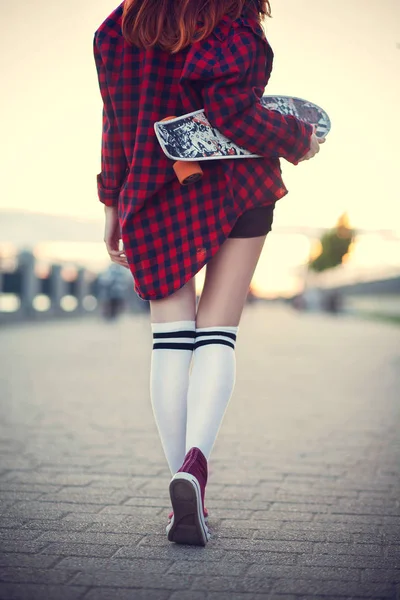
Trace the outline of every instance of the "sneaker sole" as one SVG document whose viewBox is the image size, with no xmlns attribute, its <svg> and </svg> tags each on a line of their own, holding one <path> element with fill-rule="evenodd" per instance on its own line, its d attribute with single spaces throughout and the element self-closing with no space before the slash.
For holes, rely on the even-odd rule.
<svg viewBox="0 0 400 600">
<path fill-rule="evenodd" d="M 198 480 L 192 475 L 188 473 L 180 472 L 175 474 L 170 483 L 169 489 L 172 506 L 174 514 L 170 524 L 166 528 L 168 540 L 180 544 L 184 544 L 205 546 L 210 537 L 209 531 L 205 521 L 202 506 L 200 486 Z"/>
</svg>

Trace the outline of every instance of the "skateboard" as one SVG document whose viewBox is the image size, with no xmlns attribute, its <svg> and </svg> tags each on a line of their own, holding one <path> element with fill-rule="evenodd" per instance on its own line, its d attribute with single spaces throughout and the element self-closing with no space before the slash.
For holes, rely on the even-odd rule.
<svg viewBox="0 0 400 600">
<path fill-rule="evenodd" d="M 193 183 L 201 179 L 203 172 L 198 162 L 205 160 L 245 158 L 261 158 L 261 156 L 253 154 L 249 151 L 235 144 L 210 124 L 203 109 L 177 117 L 170 116 L 154 124 L 155 133 L 162 149 L 168 158 L 175 161 L 173 168 L 181 184 L 186 185 Z M 266 109 L 275 110 L 285 115 L 292 115 L 303 121 L 316 126 L 316 136 L 322 138 L 329 133 L 331 126 L 330 118 L 324 110 L 315 104 L 297 97 L 264 95 L 260 100 L 261 105 Z"/>
</svg>

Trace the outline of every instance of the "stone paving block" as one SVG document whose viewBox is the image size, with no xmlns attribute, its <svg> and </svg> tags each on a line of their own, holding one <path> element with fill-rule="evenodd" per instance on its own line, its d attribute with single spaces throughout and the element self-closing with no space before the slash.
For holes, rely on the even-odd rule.
<svg viewBox="0 0 400 600">
<path fill-rule="evenodd" d="M 248 572 L 248 576 L 261 576 L 279 578 L 307 579 L 328 580 L 351 581 L 359 581 L 361 574 L 360 569 L 354 568 L 344 568 L 332 566 L 328 567 L 322 566 L 305 566 L 301 565 L 289 566 L 284 566 L 264 564 L 259 563 L 257 564 L 250 564 Z"/>
<path fill-rule="evenodd" d="M 196 577 L 182 573 L 178 575 L 160 574 L 161 573 L 143 571 L 140 561 L 135 561 L 130 568 L 114 570 L 97 570 L 91 571 L 87 569 L 77 574 L 71 582 L 75 585 L 92 586 L 105 588 L 111 591 L 116 588 L 122 588 L 174 590 L 186 590 L 192 588 L 194 582 Z"/>
<path fill-rule="evenodd" d="M 21 529 L 0 529 L 0 540 L 12 540 L 16 542 L 27 541 L 31 541 L 37 539 L 41 535 L 40 531 L 30 530 L 32 531 Z M 0 546 L 1 548 L 1 541 Z"/>
<path fill-rule="evenodd" d="M 259 519 L 257 522 L 255 519 L 243 520 L 221 519 L 219 522 L 219 526 L 220 530 L 229 530 L 233 531 L 246 530 L 250 533 L 253 533 L 258 530 L 263 531 L 269 531 L 276 528 L 278 523 L 274 520 L 268 521 Z M 279 522 L 279 525 L 282 525 L 282 522 Z"/>
<path fill-rule="evenodd" d="M 139 542 L 138 541 L 138 546 L 142 547 L 142 546 L 147 548 L 150 547 L 164 547 L 167 543 L 165 534 L 155 533 L 157 534 L 146 535 L 142 536 Z M 209 548 L 214 546 L 212 546 L 214 539 L 212 538 L 208 545 Z"/>
<path fill-rule="evenodd" d="M 44 471 L 38 472 L 33 471 L 25 473 L 16 473 L 11 482 L 22 483 L 28 485 L 33 485 L 37 484 L 46 485 L 52 485 L 56 488 L 60 486 L 74 486 L 81 487 L 85 485 L 89 485 L 93 480 L 93 476 L 89 473 L 76 472 L 68 473 L 62 472 Z"/>
<path fill-rule="evenodd" d="M 272 581 L 264 577 L 262 578 L 255 578 L 247 576 L 243 577 L 237 577 L 233 578 L 228 576 L 212 576 L 202 577 L 196 576 L 192 585 L 192 590 L 203 590 L 209 592 L 213 592 L 217 591 L 223 593 L 252 593 L 256 592 L 261 593 L 266 593 L 270 592 L 272 585 Z"/>
<path fill-rule="evenodd" d="M 280 521 L 293 522 L 297 521 L 302 522 L 308 522 L 313 520 L 314 514 L 311 512 L 304 512 L 292 510 L 284 511 L 286 510 L 277 510 L 273 511 L 271 507 L 271 510 L 267 511 L 254 511 L 252 515 L 252 520 L 264 520 L 272 522 L 275 521 Z"/>
<path fill-rule="evenodd" d="M 304 529 L 304 525 L 300 525 L 298 529 L 293 527 L 289 528 L 282 527 L 280 530 L 273 530 L 265 529 L 254 531 L 254 540 L 261 540 L 292 541 L 301 542 L 325 542 L 346 543 L 352 541 L 352 534 L 350 533 L 325 531 L 318 528 L 308 529 Z"/>
<path fill-rule="evenodd" d="M 400 543 L 400 528 L 396 526 L 389 526 L 385 525 L 381 528 L 380 532 L 382 536 L 382 540 L 390 544 L 396 543 Z"/>
<path fill-rule="evenodd" d="M 235 538 L 240 539 L 245 539 L 247 540 L 252 539 L 256 532 L 260 530 L 261 536 L 264 532 L 267 539 L 270 531 L 272 531 L 269 524 L 265 522 L 258 522 L 258 529 L 255 521 L 234 521 L 220 520 L 220 522 L 216 523 L 210 518 L 209 523 L 213 537 L 218 539 L 222 537 L 233 539 Z M 276 525 L 275 521 L 272 525 Z"/>
<path fill-rule="evenodd" d="M 20 552 L 32 554 L 35 554 L 41 551 L 47 545 L 46 542 L 35 541 L 15 540 L 11 539 L 11 540 L 0 539 L 0 551 L 4 553 L 9 552 L 9 553 Z"/>
<path fill-rule="evenodd" d="M 303 555 L 299 557 L 299 564 L 309 566 L 332 566 L 358 568 L 390 568 L 394 565 L 392 559 L 381 556 L 355 555 L 357 554 L 350 555 L 342 554 L 333 555 L 325 554 L 316 554 L 312 555 Z"/>
<path fill-rule="evenodd" d="M 139 546 L 125 546 L 119 549 L 115 554 L 113 558 L 118 559 L 151 559 L 155 558 L 160 559 L 176 560 L 205 561 L 209 562 L 222 559 L 226 554 L 225 550 L 216 548 L 209 545 L 207 548 L 190 546 L 184 546 L 168 542 L 165 537 L 164 546 L 158 546 L 154 547 L 138 545 Z"/>
<path fill-rule="evenodd" d="M 158 535 L 165 532 L 166 522 L 162 524 L 160 523 L 154 523 L 149 521 L 139 520 L 130 521 L 121 519 L 120 521 L 114 524 L 112 520 L 109 524 L 109 517 L 103 517 L 102 522 L 95 522 L 87 528 L 87 532 L 121 533 L 139 535 L 154 534 Z"/>
<path fill-rule="evenodd" d="M 14 517 L 8 517 L 1 515 L 0 516 L 0 528 L 1 530 L 6 529 L 15 529 L 21 527 L 25 523 L 27 519 Z"/>
<path fill-rule="evenodd" d="M 77 511 L 80 513 L 87 513 L 96 514 L 100 512 L 103 507 L 96 504 L 82 503 L 81 502 L 77 505 L 73 502 L 50 502 L 40 500 L 42 501 L 30 502 L 29 505 L 23 503 L 16 505 L 18 506 L 18 510 L 30 516 L 36 511 L 38 515 L 42 515 L 44 513 L 52 511 L 65 513 Z"/>
<path fill-rule="evenodd" d="M 229 593 L 219 592 L 212 592 L 207 595 L 207 600 L 299 600 L 298 596 L 296 597 L 292 595 L 282 595 L 276 596 L 269 593 L 237 593 L 233 592 Z"/>
<path fill-rule="evenodd" d="M 71 570 L 39 569 L 12 567 L 0 567 L 0 581 L 5 582 L 26 583 L 45 584 L 49 585 L 53 584 L 57 585 L 66 583 L 72 579 L 76 575 L 76 571 Z"/>
<path fill-rule="evenodd" d="M 264 598 L 266 599 L 264 600 L 303 600 L 298 596 L 290 595 L 286 594 L 282 595 L 270 594 Z M 255 594 L 251 596 L 252 600 L 257 600 L 258 597 L 261 600 L 262 596 Z M 324 597 L 323 600 L 338 600 L 336 599 L 331 598 L 327 597 Z M 319 600 L 314 597 L 313 600 Z"/>
<path fill-rule="evenodd" d="M 321 521 L 319 516 L 309 523 L 294 524 L 288 523 L 282 523 L 282 529 L 287 530 L 291 530 L 295 527 L 299 530 L 317 532 L 323 532 L 331 534 L 337 533 L 344 534 L 348 534 L 351 536 L 355 533 L 375 533 L 380 536 L 381 526 L 372 524 L 355 522 L 336 522 L 330 523 L 325 521 Z"/>
<path fill-rule="evenodd" d="M 335 595 L 328 595 L 324 594 L 322 595 L 299 595 L 293 596 L 293 600 L 358 600 L 366 597 L 364 596 L 346 596 L 346 597 Z M 271 597 L 275 600 L 279 600 L 283 597 L 280 595 L 276 596 L 274 595 Z M 385 599 L 385 596 L 380 597 Z M 369 595 L 368 598 L 372 598 Z"/>
<path fill-rule="evenodd" d="M 234 486 L 226 486 L 224 490 L 212 494 L 212 500 L 222 500 L 226 502 L 228 500 L 249 501 L 249 502 L 253 499 L 257 492 L 257 488 L 255 487 L 251 489 L 248 486 L 246 489 L 238 488 Z M 211 499 L 211 494 L 206 493 L 206 497 L 210 497 Z"/>
<path fill-rule="evenodd" d="M 90 523 L 92 523 L 91 519 L 89 522 L 81 521 L 77 522 L 73 520 L 59 520 L 33 519 L 28 521 L 22 526 L 28 530 L 43 532 L 50 531 L 55 531 L 59 532 L 68 531 L 81 531 L 87 528 Z"/>
<path fill-rule="evenodd" d="M 59 505 L 51 505 L 44 503 L 38 503 L 35 505 L 33 501 L 32 503 L 20 504 L 15 504 L 10 508 L 3 511 L 4 516 L 12 518 L 23 518 L 27 520 L 35 518 L 42 519 L 60 519 L 66 515 L 71 509 L 71 504 L 67 507 Z"/>
<path fill-rule="evenodd" d="M 23 567 L 42 568 L 46 568 L 50 567 L 54 564 L 56 560 L 54 556 L 48 556 L 40 554 L 41 555 L 18 553 L 0 553 L 0 567 Z"/>
<path fill-rule="evenodd" d="M 75 586 L 63 586 L 20 584 L 0 583 L 0 600 L 81 600 L 86 592 L 87 588 Z"/>
<path fill-rule="evenodd" d="M 285 541 L 281 539 L 270 540 L 267 535 L 265 539 L 247 539 L 225 538 L 221 538 L 215 543 L 219 548 L 248 552 L 286 553 L 311 553 L 315 544 L 308 542 L 292 541 L 294 540 Z"/>
<path fill-rule="evenodd" d="M 38 541 L 45 542 L 54 542 L 59 543 L 72 542 L 76 544 L 100 544 L 113 545 L 118 547 L 125 546 L 136 546 L 143 537 L 144 536 L 139 535 L 106 533 L 90 532 L 66 532 L 49 531 L 41 533 Z M 165 536 L 162 537 L 165 544 Z"/>
<path fill-rule="evenodd" d="M 45 547 L 41 552 L 42 554 L 64 556 L 102 557 L 110 557 L 117 552 L 120 546 L 119 545 L 105 544 L 89 544 L 81 543 L 64 542 L 60 543 L 47 543 Z"/>
<path fill-rule="evenodd" d="M 125 503 L 124 501 L 124 506 L 146 507 L 150 507 L 163 508 L 169 510 L 171 506 L 171 503 L 169 497 L 161 498 L 154 498 L 146 496 L 136 496 L 134 497 L 130 497 Z"/>
<path fill-rule="evenodd" d="M 163 513 L 163 510 L 157 507 L 141 507 L 139 512 L 135 506 L 119 505 L 113 505 L 111 506 L 104 506 L 99 513 L 105 517 L 109 515 L 120 515 L 120 514 L 133 516 L 138 515 L 152 517 L 156 517 Z"/>
<path fill-rule="evenodd" d="M 332 508 L 332 514 L 351 514 L 389 516 L 399 516 L 399 510 L 397 506 L 391 506 L 387 501 L 384 505 L 368 504 L 355 500 L 344 500 L 342 499 L 336 506 Z"/>
<path fill-rule="evenodd" d="M 331 595 L 347 598 L 383 598 L 394 599 L 394 589 L 393 585 L 385 583 L 363 583 L 355 581 L 324 580 L 322 581 L 288 577 L 290 578 L 281 579 L 274 581 L 273 588 L 273 593 L 292 593 L 296 595 L 322 595 L 320 596 Z"/>
<path fill-rule="evenodd" d="M 135 483 L 131 476 L 121 475 L 113 475 L 108 473 L 107 475 L 103 474 L 90 474 L 90 482 L 87 483 L 86 487 L 89 489 L 122 489 L 128 493 L 129 496 L 130 491 L 136 491 L 144 484 L 137 482 Z"/>
<path fill-rule="evenodd" d="M 12 482 L 1 482 L 1 490 L 5 492 L 22 492 L 37 493 L 41 495 L 48 493 L 56 493 L 63 489 L 62 486 L 58 485 L 34 483 L 23 483 L 11 481 Z"/>
<path fill-rule="evenodd" d="M 299 502 L 292 503 L 288 502 L 275 501 L 272 505 L 270 509 L 272 511 L 292 511 L 300 513 L 325 513 L 329 512 L 333 509 L 329 504 L 325 504 L 307 503 L 303 504 Z"/>
<path fill-rule="evenodd" d="M 93 469 L 94 467 L 103 468 L 106 461 L 101 459 L 95 455 L 94 456 L 72 455 L 57 456 L 53 461 L 45 461 L 40 464 L 39 469 L 42 471 L 47 471 L 56 470 L 54 471 L 72 470 L 83 471 Z"/>
<path fill-rule="evenodd" d="M 383 521 L 383 524 L 393 526 L 400 527 L 400 516 L 384 516 L 382 517 Z"/>
<path fill-rule="evenodd" d="M 214 512 L 219 509 L 237 511 L 247 510 L 251 511 L 256 510 L 267 510 L 274 500 L 275 496 L 271 496 L 271 502 L 260 500 L 261 499 L 256 500 L 252 499 L 244 503 L 240 500 L 230 500 L 228 509 L 226 500 L 220 499 L 216 499 L 213 495 L 209 494 L 206 497 L 208 511 Z"/>
<path fill-rule="evenodd" d="M 114 588 L 111 593 L 109 589 L 93 588 L 85 595 L 84 600 L 110 600 L 110 595 L 112 592 L 112 600 L 168 600 L 170 597 L 170 591 L 165 591 L 153 589 L 142 590 L 136 589 L 128 589 Z M 197 600 L 194 595 L 191 600 Z"/>
<path fill-rule="evenodd" d="M 54 568 L 58 569 L 77 570 L 86 572 L 91 571 L 122 571 L 126 570 L 141 573 L 153 573 L 157 574 L 165 573 L 172 564 L 172 560 L 138 559 L 127 560 L 122 558 L 112 558 L 112 559 L 77 556 L 63 557 L 55 566 Z"/>
<path fill-rule="evenodd" d="M 374 533 L 353 533 L 352 538 L 353 542 L 357 545 L 382 545 L 395 543 L 389 539 L 386 539 L 385 535 L 381 533 Z"/>
<path fill-rule="evenodd" d="M 20 456 L 19 457 L 12 454 L 3 453 L 2 458 L 2 465 L 9 470 L 14 471 L 21 470 L 21 471 L 34 469 L 37 465 L 37 462 L 32 460 L 31 458 Z"/>
<path fill-rule="evenodd" d="M 271 552 L 265 551 L 261 552 L 251 551 L 242 551 L 228 550 L 223 557 L 223 561 L 230 564 L 233 561 L 243 562 L 249 565 L 252 563 L 256 563 L 260 565 L 268 564 L 273 565 L 295 565 L 298 561 L 298 554 L 285 552 Z"/>
<path fill-rule="evenodd" d="M 310 493 L 306 494 L 291 493 L 283 491 L 279 491 L 275 494 L 274 503 L 279 502 L 284 503 L 295 504 L 299 503 L 304 506 L 315 505 L 328 505 L 328 506 L 336 504 L 338 501 L 338 497 L 331 495 L 318 495 Z"/>
<path fill-rule="evenodd" d="M 79 506 L 76 511 L 68 513 L 63 517 L 62 522 L 67 523 L 79 523 L 83 524 L 87 527 L 93 525 L 97 523 L 106 523 L 111 526 L 117 525 L 121 523 L 130 521 L 131 517 L 123 514 L 119 515 L 110 515 L 104 516 L 101 512 L 97 513 L 79 513 Z"/>
<path fill-rule="evenodd" d="M 383 516 L 368 515 L 364 515 L 341 513 L 332 514 L 319 514 L 316 516 L 317 522 L 344 523 L 348 524 L 351 526 L 358 524 L 365 524 L 370 526 L 377 525 L 377 526 L 382 525 L 385 523 Z"/>
<path fill-rule="evenodd" d="M 316 543 L 314 546 L 314 553 L 317 555 L 324 555 L 326 554 L 331 556 L 344 555 L 371 556 L 383 556 L 384 548 L 381 544 L 375 544 L 359 543 L 355 544 L 347 543 Z"/>
<path fill-rule="evenodd" d="M 243 562 L 240 563 L 229 561 L 229 568 L 227 568 L 226 562 L 211 561 L 203 562 L 196 560 L 189 561 L 179 559 L 169 569 L 167 573 L 170 574 L 174 574 L 178 575 L 183 572 L 192 575 L 203 575 L 207 577 L 218 575 L 225 576 L 228 570 L 231 578 L 244 576 L 248 566 Z"/>
<path fill-rule="evenodd" d="M 395 545 L 388 545 L 386 551 L 386 555 L 395 559 L 399 564 L 400 562 L 400 546 L 398 543 Z"/>
<path fill-rule="evenodd" d="M 396 498 L 398 498 L 398 493 L 400 490 L 400 485 L 399 488 L 393 490 L 392 496 L 387 493 L 389 492 L 382 490 L 377 490 L 373 492 L 367 492 L 361 491 L 358 495 L 359 501 L 364 501 L 368 504 L 380 505 L 385 507 L 388 501 L 396 502 Z"/>
<path fill-rule="evenodd" d="M 191 591 L 181 591 L 173 592 L 169 600 L 206 600 L 209 598 L 205 592 L 196 592 L 189 590 Z"/>
<path fill-rule="evenodd" d="M 129 497 L 125 492 L 120 491 L 109 493 L 103 493 L 100 491 L 95 489 L 91 489 L 88 491 L 81 491 L 75 493 L 68 489 L 65 488 L 54 494 L 43 494 L 40 501 L 54 503 L 65 502 L 79 505 L 84 504 L 88 505 L 92 504 L 107 505 L 120 504 Z"/>
<path fill-rule="evenodd" d="M 24 491 L 0 491 L 0 503 L 2 504 L 7 502 L 11 504 L 17 501 L 30 501 L 35 500 L 41 496 L 41 494 L 36 492 Z"/>
<path fill-rule="evenodd" d="M 235 510 L 225 509 L 212 509 L 206 504 L 209 511 L 210 519 L 212 518 L 217 520 L 221 519 L 238 520 L 246 520 L 246 521 L 252 517 L 253 511 L 245 508 Z"/>
<path fill-rule="evenodd" d="M 400 583 L 400 563 L 392 564 L 392 567 L 389 566 L 385 568 L 367 568 L 363 571 L 362 576 L 362 580 L 365 582 L 371 582 L 394 583 Z"/>
</svg>

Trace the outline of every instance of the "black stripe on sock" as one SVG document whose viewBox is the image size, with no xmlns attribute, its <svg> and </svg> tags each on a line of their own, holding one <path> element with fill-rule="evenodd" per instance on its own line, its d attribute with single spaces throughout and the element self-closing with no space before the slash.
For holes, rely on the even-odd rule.
<svg viewBox="0 0 400 600">
<path fill-rule="evenodd" d="M 211 336 L 222 335 L 226 337 L 228 337 L 236 341 L 236 334 L 220 329 L 222 330 L 219 330 L 203 332 L 197 330 L 196 333 L 196 339 L 197 337 L 206 336 Z"/>
<path fill-rule="evenodd" d="M 186 343 L 166 343 L 168 342 L 162 343 L 158 342 L 153 344 L 153 349 L 161 349 L 182 350 L 188 350 L 192 351 L 194 348 L 194 344 L 192 343 L 184 344 Z"/>
<path fill-rule="evenodd" d="M 235 345 L 232 343 L 226 340 L 220 339 L 215 339 L 211 340 L 207 340 L 196 342 L 195 341 L 194 348 L 195 349 L 199 347 L 207 345 L 216 344 L 225 345 L 230 347 L 235 350 Z"/>
<path fill-rule="evenodd" d="M 178 338 L 190 338 L 194 339 L 196 336 L 196 334 L 194 330 L 186 330 L 184 331 L 179 331 L 163 332 L 153 333 L 153 339 Z"/>
</svg>

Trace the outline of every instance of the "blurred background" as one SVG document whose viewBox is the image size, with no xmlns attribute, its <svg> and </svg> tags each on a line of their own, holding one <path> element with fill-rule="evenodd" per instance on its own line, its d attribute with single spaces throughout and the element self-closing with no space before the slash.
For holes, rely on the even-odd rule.
<svg viewBox="0 0 400 600">
<path fill-rule="evenodd" d="M 271 3 L 273 17 L 263 24 L 275 54 L 274 67 L 267 92 L 308 98 L 326 109 L 332 119 L 332 131 L 317 157 L 296 167 L 282 160 L 283 177 L 290 194 L 277 204 L 273 231 L 268 237 L 249 292 L 249 302 L 284 302 L 296 309 L 350 313 L 400 322 L 400 211 L 398 166 L 400 162 L 398 104 L 400 61 L 400 4 L 394 0 L 383 0 L 379 6 L 359 0 L 330 2 L 283 0 Z M 0 197 L 0 321 L 94 314 L 110 318 L 124 311 L 148 311 L 148 304 L 135 296 L 131 273 L 110 263 L 103 241 L 103 208 L 97 199 L 96 175 L 100 170 L 102 104 L 92 50 L 93 32 L 119 3 L 70 0 L 67 12 L 63 5 L 46 0 L 26 1 L 1 6 L 1 39 L 5 85 L 1 99 L 3 111 L 3 144 L 1 148 L 2 190 Z M 197 275 L 197 289 L 200 294 L 205 271 Z"/>
</svg>

